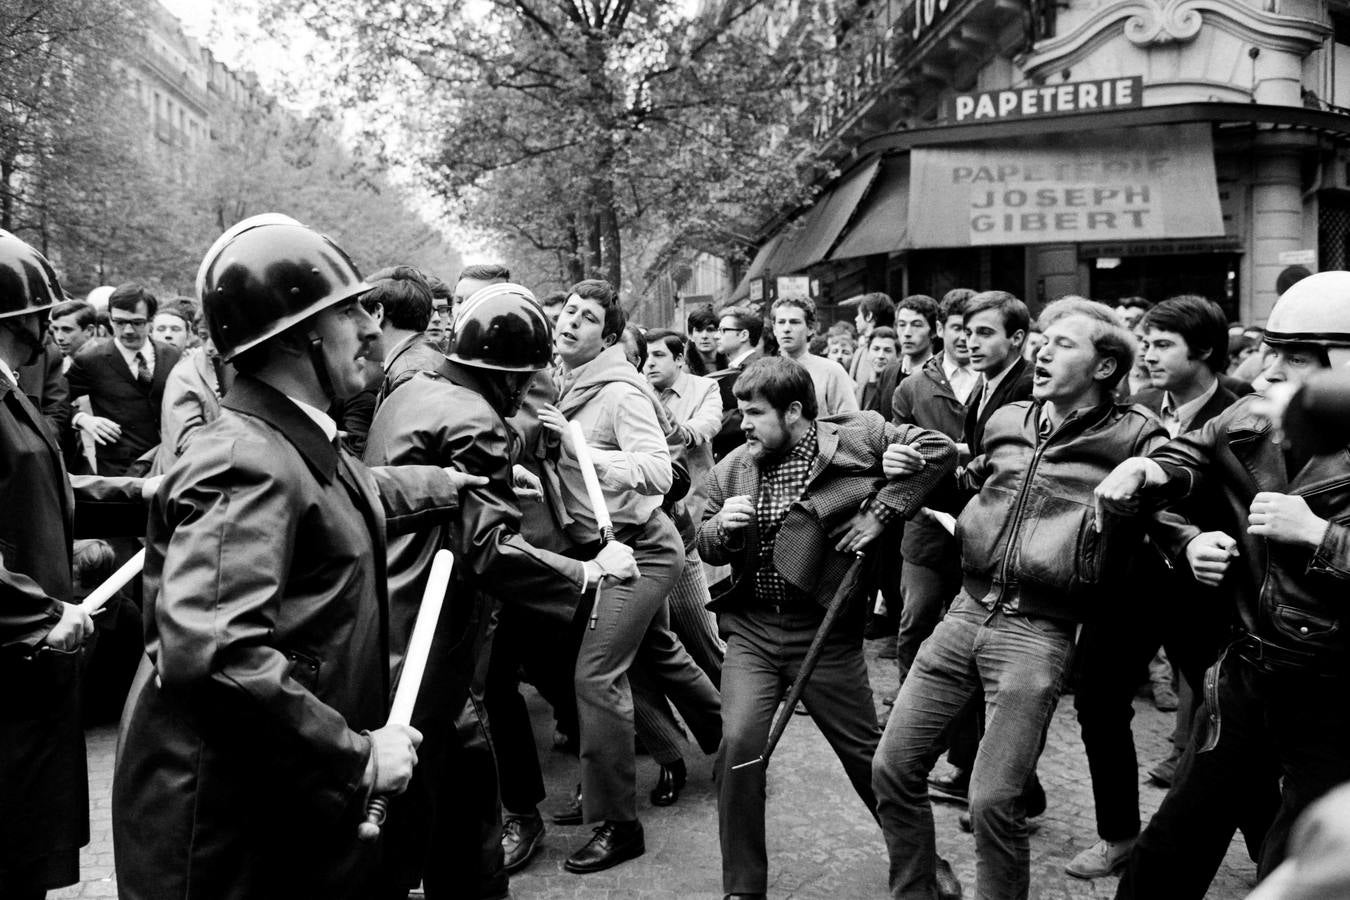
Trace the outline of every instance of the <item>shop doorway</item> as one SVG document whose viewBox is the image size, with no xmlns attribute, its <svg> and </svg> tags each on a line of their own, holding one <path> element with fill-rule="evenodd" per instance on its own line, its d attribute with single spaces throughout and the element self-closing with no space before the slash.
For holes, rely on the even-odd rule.
<svg viewBox="0 0 1350 900">
<path fill-rule="evenodd" d="M 1089 260 L 1091 298 L 1110 304 L 1124 297 L 1141 296 L 1154 303 L 1181 294 L 1197 294 L 1218 303 L 1232 322 L 1238 319 L 1240 254 L 1231 253 L 1200 253 L 1172 255 L 1145 255 L 1117 258 L 1100 258 Z"/>
</svg>

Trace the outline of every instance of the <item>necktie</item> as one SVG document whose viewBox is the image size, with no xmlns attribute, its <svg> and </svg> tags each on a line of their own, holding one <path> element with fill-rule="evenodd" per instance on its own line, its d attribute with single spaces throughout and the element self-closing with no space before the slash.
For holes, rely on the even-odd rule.
<svg viewBox="0 0 1350 900">
<path fill-rule="evenodd" d="M 148 364 L 143 352 L 139 350 L 136 354 L 137 370 L 137 381 L 142 389 L 148 390 L 151 384 L 151 376 Z"/>
</svg>

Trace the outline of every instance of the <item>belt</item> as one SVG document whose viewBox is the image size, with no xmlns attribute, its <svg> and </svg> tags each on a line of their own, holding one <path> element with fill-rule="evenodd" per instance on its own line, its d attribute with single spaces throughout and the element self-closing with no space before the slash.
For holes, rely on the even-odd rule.
<svg viewBox="0 0 1350 900">
<path fill-rule="evenodd" d="M 1248 632 L 1242 632 L 1228 647 L 1241 658 L 1264 672 L 1279 673 L 1294 671 L 1306 674 L 1328 677 L 1344 677 L 1350 674 L 1350 668 L 1344 658 L 1330 658 L 1323 654 L 1293 650 L 1265 640 Z"/>
</svg>

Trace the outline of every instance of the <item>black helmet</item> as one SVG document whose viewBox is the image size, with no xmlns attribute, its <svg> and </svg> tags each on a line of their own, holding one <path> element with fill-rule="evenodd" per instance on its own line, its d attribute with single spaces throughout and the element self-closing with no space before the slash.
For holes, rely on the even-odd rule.
<svg viewBox="0 0 1350 900">
<path fill-rule="evenodd" d="M 0 319 L 4 319 L 47 312 L 57 303 L 63 300 L 64 296 L 53 267 L 45 257 L 24 241 L 7 231 L 0 230 Z"/>
<path fill-rule="evenodd" d="M 449 343 L 448 359 L 464 365 L 504 372 L 534 372 L 548 367 L 552 353 L 552 325 L 532 293 L 525 287 L 510 283 L 498 283 L 484 287 L 468 298 L 455 316 Z"/>
<path fill-rule="evenodd" d="M 241 221 L 221 236 L 207 253 L 197 275 L 197 289 L 213 343 L 226 362 L 321 311 L 370 290 L 350 258 L 327 237 L 282 214 L 264 214 Z"/>
</svg>

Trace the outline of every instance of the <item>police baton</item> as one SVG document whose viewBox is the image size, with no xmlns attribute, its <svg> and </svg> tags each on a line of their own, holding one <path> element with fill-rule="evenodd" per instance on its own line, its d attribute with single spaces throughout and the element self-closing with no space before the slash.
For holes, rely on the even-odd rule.
<svg viewBox="0 0 1350 900">
<path fill-rule="evenodd" d="M 411 636 L 402 671 L 387 722 L 391 725 L 409 725 L 430 653 L 431 646 L 449 584 L 453 563 L 453 554 L 447 549 L 441 549 L 435 554 L 423 597 Z M 387 799 L 383 796 L 375 796 L 369 800 L 364 821 L 358 826 L 358 837 L 364 841 L 373 841 L 378 838 L 387 813 Z"/>
<path fill-rule="evenodd" d="M 145 560 L 145 549 L 142 548 L 100 585 L 87 595 L 80 605 L 83 610 L 91 616 L 96 615 L 116 593 L 141 573 Z"/>
<path fill-rule="evenodd" d="M 615 534 L 595 469 L 593 460 L 580 423 L 573 419 L 568 426 L 573 439 L 574 450 L 596 522 L 602 547 L 615 539 Z M 596 582 L 594 600 L 588 628 L 594 630 L 598 620 L 602 582 L 604 578 L 603 572 Z"/>
<path fill-rule="evenodd" d="M 832 599 L 801 663 L 798 674 L 790 686 L 783 703 L 775 717 L 763 750 L 758 757 L 732 766 L 732 772 L 756 765 L 767 767 L 768 762 L 786 727 L 823 650 L 824 645 L 842 609 L 856 591 L 861 579 L 865 555 L 859 551 L 846 573 L 838 589 Z"/>
</svg>

